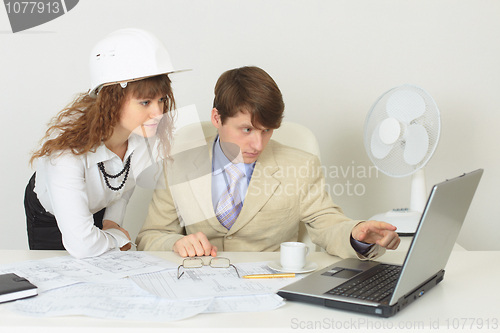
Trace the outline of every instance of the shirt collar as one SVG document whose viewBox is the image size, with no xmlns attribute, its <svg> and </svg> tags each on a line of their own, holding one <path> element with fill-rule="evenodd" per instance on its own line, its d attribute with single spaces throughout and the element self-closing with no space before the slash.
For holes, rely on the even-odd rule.
<svg viewBox="0 0 500 333">
<path fill-rule="evenodd" d="M 104 142 L 100 142 L 102 143 L 96 148 L 94 152 L 90 151 L 86 154 L 87 168 L 97 164 L 97 163 L 106 161 L 115 158 L 119 157 L 105 146 Z M 126 160 L 135 149 L 141 144 L 145 144 L 144 138 L 136 134 L 132 133 L 128 139 L 128 145 L 124 160 Z"/>
<path fill-rule="evenodd" d="M 231 164 L 231 162 L 226 156 L 223 152 L 220 146 L 220 141 L 218 136 L 217 135 L 214 141 L 213 152 L 213 160 L 212 167 L 213 175 L 217 175 L 221 173 L 227 166 Z"/>
<path fill-rule="evenodd" d="M 213 152 L 213 156 L 212 171 L 214 176 L 219 174 L 227 167 L 232 163 L 223 152 L 220 146 L 219 136 L 217 135 L 214 141 Z M 238 169 L 246 175 L 251 175 L 255 166 L 255 162 L 251 164 L 240 163 L 234 164 Z"/>
</svg>

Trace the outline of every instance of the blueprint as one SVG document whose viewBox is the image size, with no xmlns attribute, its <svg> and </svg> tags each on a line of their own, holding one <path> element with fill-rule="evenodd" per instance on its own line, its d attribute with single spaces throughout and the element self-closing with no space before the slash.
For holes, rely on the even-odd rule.
<svg viewBox="0 0 500 333">
<path fill-rule="evenodd" d="M 38 287 L 39 295 L 35 297 L 16 301 L 7 305 L 10 310 L 26 316 L 45 317 L 75 315 L 81 315 L 116 320 L 131 320 L 163 322 L 184 319 L 200 313 L 266 311 L 283 306 L 285 300 L 274 294 L 276 290 L 300 278 L 263 279 L 249 280 L 238 277 L 234 268 L 225 269 L 206 267 L 195 269 L 187 269 L 181 279 L 177 279 L 177 269 L 178 265 L 146 253 L 134 251 L 130 252 L 112 251 L 98 257 L 83 259 L 76 259 L 70 256 L 28 261 L 0 266 L 0 273 L 13 272 L 28 279 Z M 237 265 L 240 275 L 274 273 L 265 263 L 243 263 Z"/>
<path fill-rule="evenodd" d="M 184 319 L 200 313 L 206 310 L 212 302 L 213 298 L 197 299 L 182 301 L 172 301 L 156 297 L 140 289 L 128 279 L 123 279 L 105 283 L 84 283 L 44 292 L 33 298 L 21 300 L 8 304 L 10 310 L 23 315 L 37 317 L 44 317 L 78 315 L 118 320 L 133 320 L 163 322 Z"/>
<path fill-rule="evenodd" d="M 285 304 L 282 298 L 274 294 L 230 297 L 192 299 L 188 300 L 168 300 L 157 297 L 141 289 L 129 279 L 121 279 L 112 282 L 100 283 L 83 283 L 44 292 L 35 297 L 14 302 L 7 305 L 10 310 L 22 315 L 34 317 L 45 317 L 79 315 L 115 320 L 126 320 L 164 322 L 184 319 L 200 313 L 266 311 L 280 307 Z"/>
<path fill-rule="evenodd" d="M 71 256 L 56 257 L 47 259 L 26 261 L 12 264 L 0 265 L 0 274 L 7 273 L 14 273 L 25 278 L 38 287 L 38 291 L 41 292 L 74 284 L 84 282 L 103 282 L 121 278 L 137 274 L 156 272 L 167 269 L 177 268 L 176 264 L 143 252 L 133 251 L 110 251 L 100 256 L 91 258 L 81 259 L 77 259 Z"/>
</svg>

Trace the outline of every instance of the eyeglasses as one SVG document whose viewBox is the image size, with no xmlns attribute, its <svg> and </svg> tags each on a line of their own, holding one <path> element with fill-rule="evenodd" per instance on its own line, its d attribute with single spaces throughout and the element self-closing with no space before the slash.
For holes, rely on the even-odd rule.
<svg viewBox="0 0 500 333">
<path fill-rule="evenodd" d="M 189 258 L 185 258 L 182 263 L 178 268 L 177 278 L 180 279 L 184 273 L 184 270 L 181 274 L 181 267 L 185 269 L 198 268 L 202 268 L 200 267 L 206 266 L 202 258 L 200 257 L 191 257 Z M 208 265 L 213 268 L 226 268 L 233 267 L 240 279 L 240 276 L 236 266 L 233 265 L 228 258 L 220 257 L 213 257 L 210 261 Z"/>
</svg>

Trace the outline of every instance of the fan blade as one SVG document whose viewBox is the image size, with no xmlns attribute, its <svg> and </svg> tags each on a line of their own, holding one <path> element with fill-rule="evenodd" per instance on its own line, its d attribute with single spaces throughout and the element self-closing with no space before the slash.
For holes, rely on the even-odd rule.
<svg viewBox="0 0 500 333">
<path fill-rule="evenodd" d="M 426 107 L 424 99 L 417 93 L 410 90 L 398 90 L 391 95 L 388 99 L 386 105 L 386 110 L 389 116 L 394 118 L 402 122 L 409 123 L 413 120 L 423 115 L 425 111 Z"/>
<path fill-rule="evenodd" d="M 383 143 L 380 137 L 379 133 L 381 124 L 379 123 L 375 129 L 374 130 L 371 137 L 371 152 L 374 157 L 378 159 L 381 159 L 387 156 L 393 147 L 394 146 L 393 144 L 389 145 Z"/>
<path fill-rule="evenodd" d="M 417 165 L 426 155 L 428 150 L 429 138 L 426 129 L 421 125 L 417 124 L 413 124 L 407 127 L 406 145 L 403 156 L 405 162 L 410 165 Z"/>
<path fill-rule="evenodd" d="M 398 121 L 394 118 L 387 118 L 380 123 L 379 134 L 381 140 L 384 144 L 389 145 L 390 145 L 396 142 L 396 141 L 399 137 L 401 133 L 401 127 Z"/>
</svg>

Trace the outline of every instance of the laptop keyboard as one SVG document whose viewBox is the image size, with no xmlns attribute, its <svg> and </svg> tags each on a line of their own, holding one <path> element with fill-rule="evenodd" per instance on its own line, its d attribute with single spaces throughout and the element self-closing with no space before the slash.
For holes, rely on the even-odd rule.
<svg viewBox="0 0 500 333">
<path fill-rule="evenodd" d="M 366 300 L 378 302 L 391 295 L 393 291 L 401 270 L 401 266 L 390 265 L 386 264 L 380 264 L 369 270 L 328 291 L 329 294 L 351 297 Z"/>
</svg>

